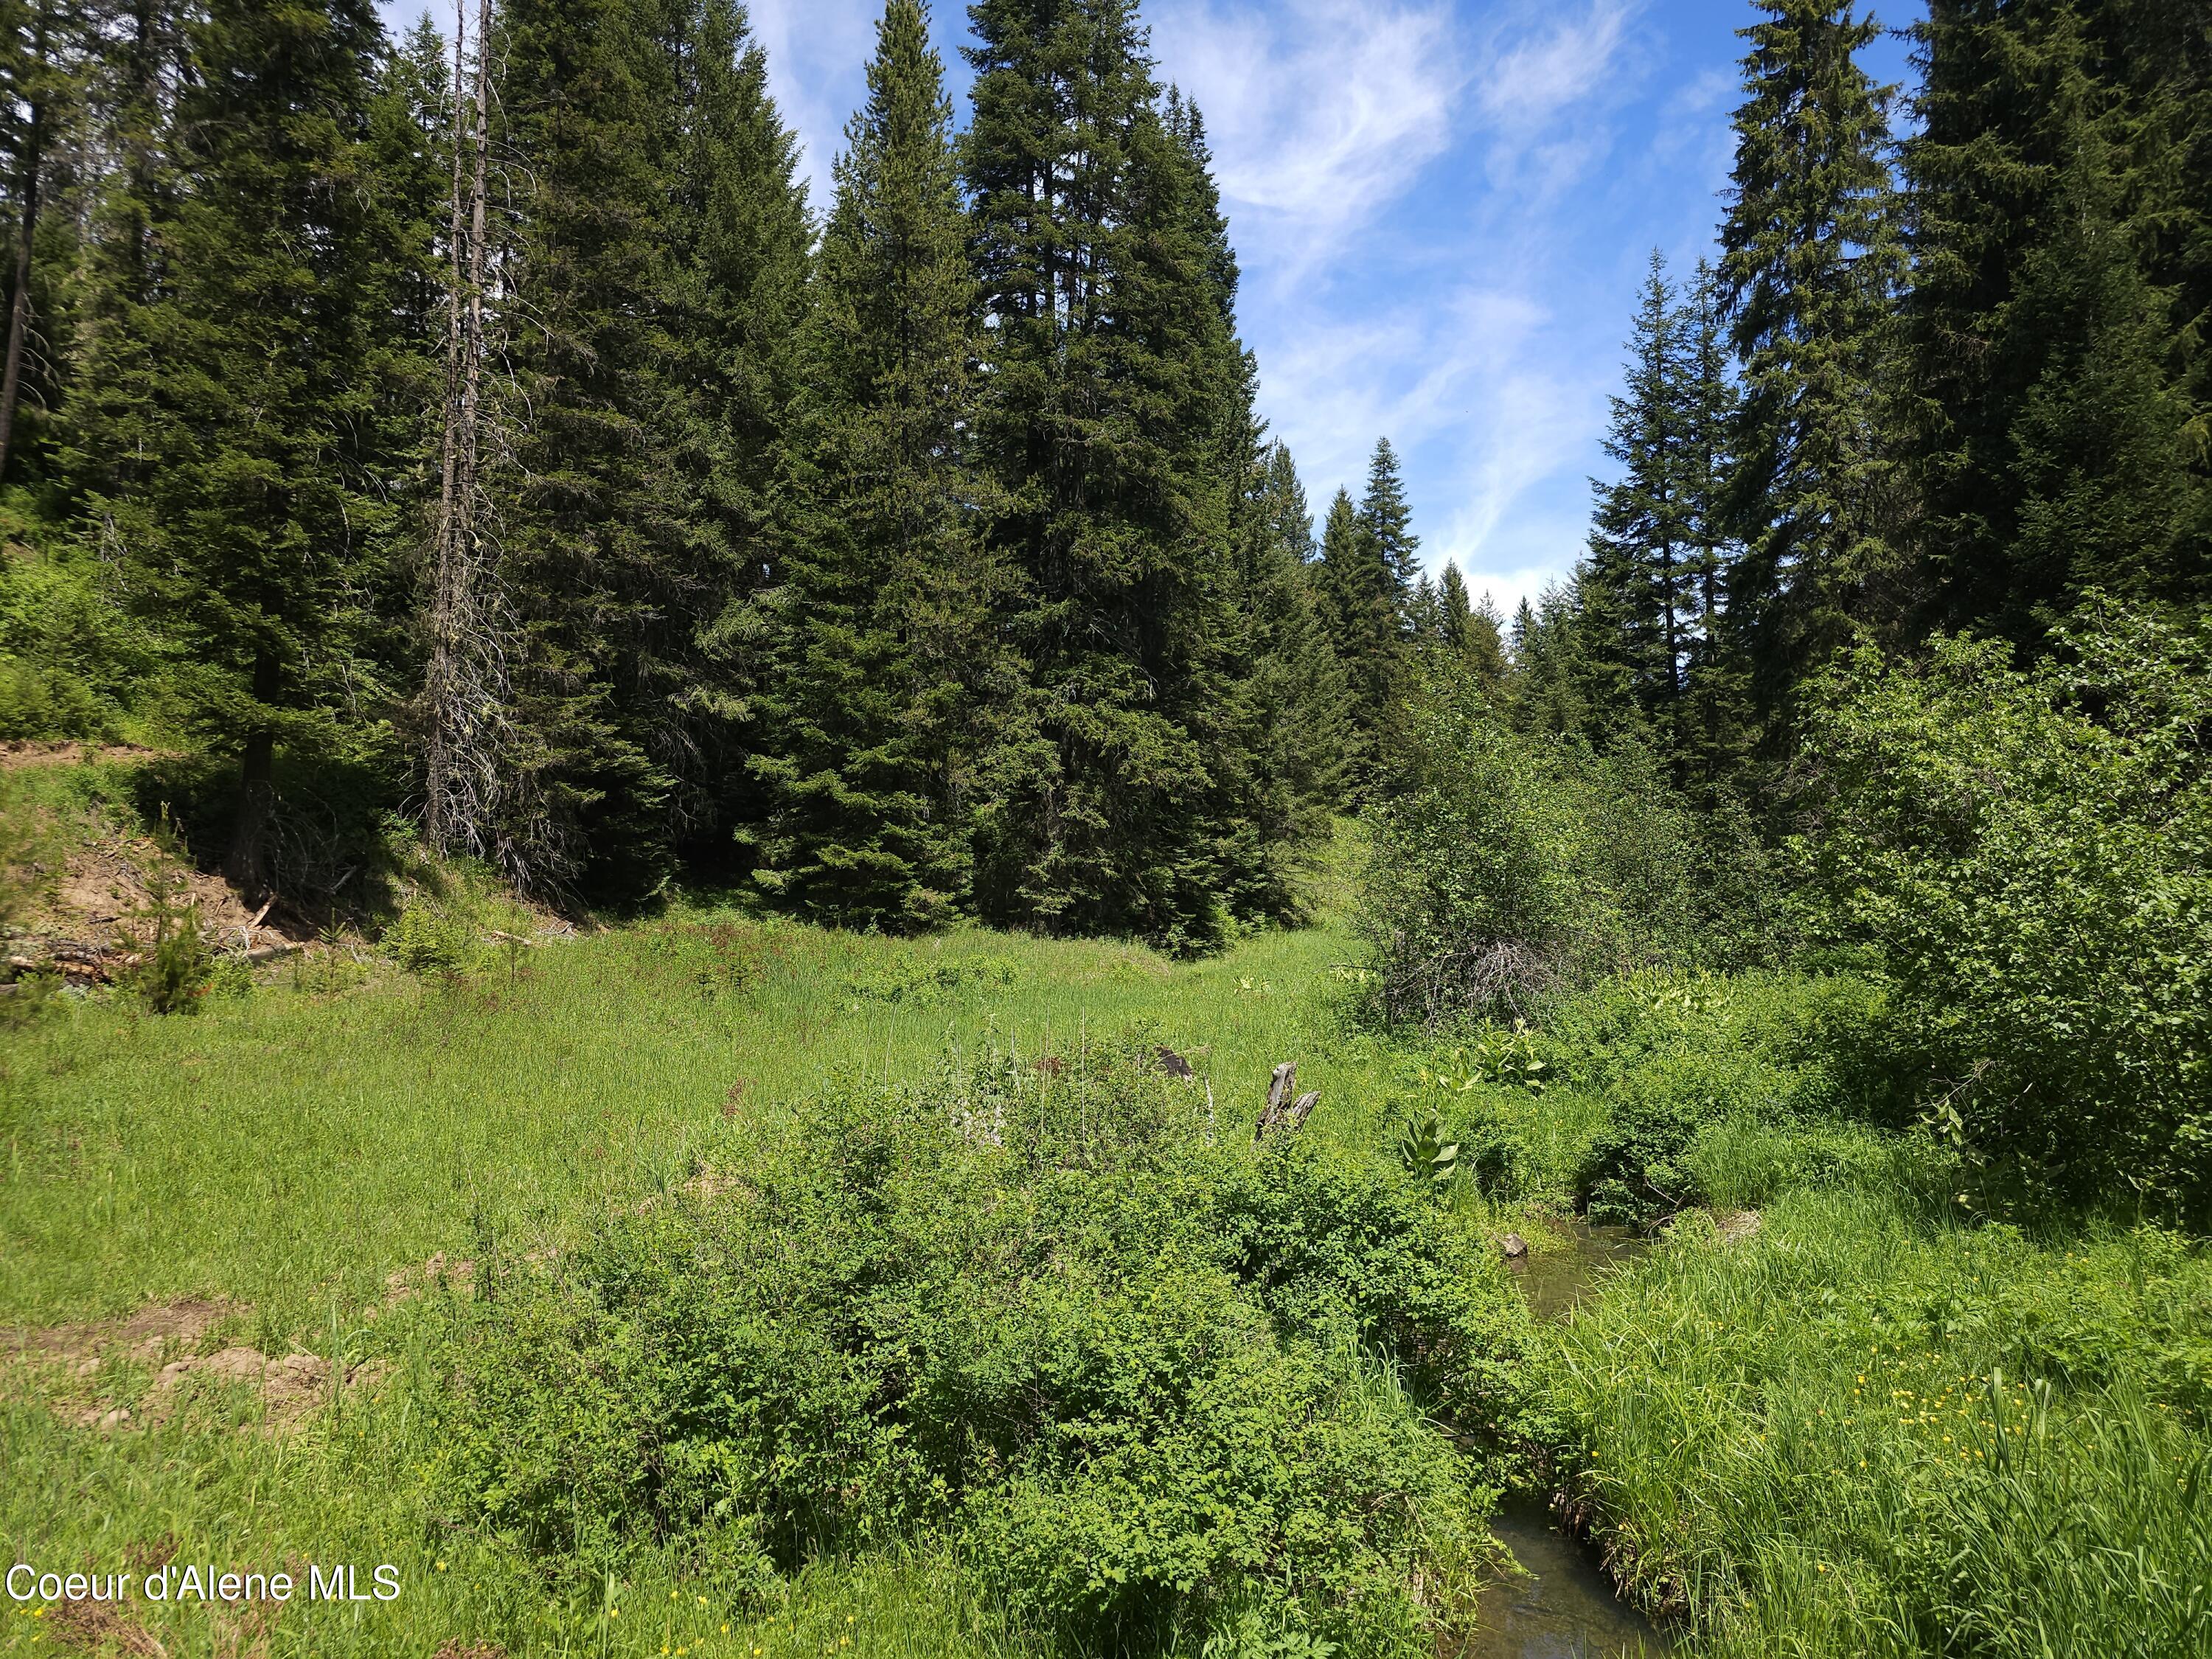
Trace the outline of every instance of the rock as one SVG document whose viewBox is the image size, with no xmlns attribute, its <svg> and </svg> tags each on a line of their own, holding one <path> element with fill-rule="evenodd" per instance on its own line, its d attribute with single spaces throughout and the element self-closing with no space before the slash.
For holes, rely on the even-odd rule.
<svg viewBox="0 0 2212 1659">
<path fill-rule="evenodd" d="M 1516 1232 L 1510 1232 L 1498 1242 L 1504 1257 L 1510 1261 L 1525 1259 L 1529 1252 L 1527 1242 Z"/>
</svg>

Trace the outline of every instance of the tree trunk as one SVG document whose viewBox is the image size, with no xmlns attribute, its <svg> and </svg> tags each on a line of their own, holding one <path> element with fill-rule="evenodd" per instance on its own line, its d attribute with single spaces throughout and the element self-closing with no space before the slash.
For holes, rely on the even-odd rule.
<svg viewBox="0 0 2212 1659">
<path fill-rule="evenodd" d="M 437 526 L 430 618 L 430 650 L 424 689 L 427 708 L 426 828 L 432 846 L 442 854 L 453 852 L 465 836 L 459 772 L 461 714 L 455 705 L 459 693 L 459 623 L 462 604 L 463 558 L 459 500 L 463 361 L 464 177 L 465 6 L 457 3 L 454 58 L 452 187 L 449 203 L 448 302 L 441 502 Z"/>
<path fill-rule="evenodd" d="M 462 0 L 457 5 L 446 409 L 442 487 L 431 622 L 432 650 L 425 688 L 428 717 L 427 827 L 433 845 L 445 853 L 483 850 L 489 831 L 491 756 L 487 752 L 486 703 L 493 696 L 483 668 L 492 648 L 488 640 L 477 508 L 481 442 L 483 309 L 487 241 L 489 0 L 479 0 L 476 75 L 472 99 L 465 94 L 467 11 Z"/>
<path fill-rule="evenodd" d="M 46 106 L 43 95 L 31 102 L 22 170 L 22 214 L 9 315 L 4 370 L 0 372 L 0 482 L 3 482 L 12 450 L 13 429 L 20 396 L 21 368 L 30 319 L 30 285 L 37 219 Z M 46 9 L 41 5 L 33 33 L 33 65 L 43 71 L 46 48 Z"/>
<path fill-rule="evenodd" d="M 257 902 L 267 895 L 266 836 L 274 806 L 273 776 L 273 732 L 264 723 L 246 735 L 241 763 L 241 791 L 230 846 L 224 860 L 223 874 L 246 902 Z M 276 657 L 264 649 L 256 658 L 252 691 L 256 703 L 266 708 L 274 704 L 281 687 L 281 670 Z"/>
</svg>

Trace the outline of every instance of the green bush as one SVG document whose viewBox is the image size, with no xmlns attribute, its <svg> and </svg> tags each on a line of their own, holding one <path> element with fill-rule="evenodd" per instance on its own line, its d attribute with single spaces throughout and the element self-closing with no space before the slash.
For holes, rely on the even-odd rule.
<svg viewBox="0 0 2212 1659">
<path fill-rule="evenodd" d="M 1431 690 L 1414 715 L 1408 787 L 1374 809 L 1371 849 L 1357 920 L 1373 951 L 1381 1013 L 1389 1022 L 1439 1023 L 1527 1012 L 1543 993 L 1611 972 L 1685 959 L 1696 932 L 1693 824 L 1647 757 L 1632 750 L 1602 757 L 1564 740 L 1512 732 L 1465 686 Z"/>
<path fill-rule="evenodd" d="M 155 935 L 132 980 L 135 988 L 155 1014 L 193 1012 L 210 990 L 216 967 L 215 957 L 203 926 L 197 901 L 178 907 L 165 895 L 157 894 L 154 915 Z"/>
<path fill-rule="evenodd" d="M 1846 662 L 1809 701 L 1814 827 L 1800 845 L 1831 943 L 1870 949 L 1901 1051 L 1916 1066 L 1926 1121 L 1990 1162 L 1998 1186 L 2073 1202 L 2112 1200 L 2199 1221 L 2212 1216 L 2212 667 L 2203 641 L 2142 618 L 2094 611 L 2061 659 L 2021 671 L 2002 643 L 1944 639 L 1926 664 L 1889 661 L 1869 650 Z"/>
<path fill-rule="evenodd" d="M 16 543 L 0 547 L 0 741 L 113 738 L 136 688 L 155 665 L 155 653 L 143 629 L 123 613 L 102 589 L 100 568 L 87 560 L 50 557 Z"/>
<path fill-rule="evenodd" d="M 477 964 L 481 952 L 481 921 L 473 905 L 460 900 L 441 900 L 420 895 L 404 907 L 380 939 L 381 947 L 404 971 L 419 975 L 452 980 L 467 973 Z"/>
<path fill-rule="evenodd" d="M 647 1538 L 710 1537 L 723 1557 L 794 1566 L 811 1553 L 928 1534 L 953 1539 L 1004 1607 L 1085 1648 L 1255 1626 L 1384 1652 L 1425 1651 L 1424 1630 L 1449 1619 L 1488 1549 L 1479 1523 L 1516 1419 L 1526 1317 L 1489 1252 L 1392 1179 L 1292 1143 L 1261 1152 L 1209 1144 L 1203 1103 L 1134 1055 L 1091 1069 L 1087 1085 L 994 1060 L 917 1094 L 836 1091 L 779 1131 L 738 1129 L 720 1158 L 550 1269 L 499 1268 L 459 1339 L 447 1486 L 462 1512 L 533 1549 L 595 1555 Z M 1475 1455 L 1427 1425 L 1431 1416 L 1455 1425 Z M 1435 1588 L 1423 1606 L 1408 1591 L 1418 1572 Z"/>
</svg>

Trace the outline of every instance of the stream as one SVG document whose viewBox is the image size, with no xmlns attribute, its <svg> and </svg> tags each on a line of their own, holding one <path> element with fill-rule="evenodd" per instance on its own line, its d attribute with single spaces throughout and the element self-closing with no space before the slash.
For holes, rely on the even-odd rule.
<svg viewBox="0 0 2212 1659">
<path fill-rule="evenodd" d="M 1482 1632 L 1462 1652 L 1462 1659 L 1627 1659 L 1669 1651 L 1669 1639 L 1640 1613 L 1619 1599 L 1591 1550 L 1557 1525 L 1545 1509 L 1530 1500 L 1510 1501 L 1493 1522 L 1492 1529 L 1529 1576 L 1502 1581 L 1482 1597 Z M 1649 1246 L 1628 1228 L 1597 1228 L 1576 1221 L 1556 1225 L 1567 1247 L 1544 1249 L 1511 1264 L 1533 1313 L 1546 1320 L 1562 1317 L 1584 1296 L 1593 1291 L 1604 1267 L 1634 1258 Z"/>
</svg>

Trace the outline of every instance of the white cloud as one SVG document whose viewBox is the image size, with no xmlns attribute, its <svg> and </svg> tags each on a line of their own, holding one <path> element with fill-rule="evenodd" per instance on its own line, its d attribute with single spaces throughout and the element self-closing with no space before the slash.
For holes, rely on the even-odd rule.
<svg viewBox="0 0 2212 1659">
<path fill-rule="evenodd" d="M 1584 15 L 1561 21 L 1546 33 L 1503 44 L 1518 18 L 1501 18 L 1488 44 L 1492 55 L 1478 84 L 1476 100 L 1486 125 L 1506 139 L 1525 139 L 1544 131 L 1564 112 L 1616 81 L 1615 57 L 1624 44 L 1639 0 L 1592 0 Z"/>
<path fill-rule="evenodd" d="M 801 170 L 810 185 L 809 198 L 818 214 L 826 210 L 831 198 L 831 166 L 842 145 L 844 126 L 865 94 L 865 65 L 874 51 L 876 27 L 882 12 L 881 0 L 750 0 L 748 9 L 754 37 L 766 51 L 771 90 L 784 122 L 799 134 L 804 150 Z"/>
<path fill-rule="evenodd" d="M 1568 321 L 1524 294 L 1472 284 L 1455 293 L 1416 293 L 1334 324 L 1318 313 L 1298 319 L 1274 349 L 1263 349 L 1262 408 L 1298 460 L 1317 515 L 1340 485 L 1358 494 L 1375 438 L 1387 434 L 1404 458 L 1425 562 L 1433 572 L 1456 562 L 1474 592 L 1491 591 L 1506 612 L 1571 566 L 1586 529 L 1579 473 L 1611 380 L 1611 362 L 1576 351 L 1560 332 Z"/>
<path fill-rule="evenodd" d="M 1192 4 L 1154 7 L 1152 34 L 1161 78 L 1182 86 L 1206 113 L 1220 185 L 1246 262 L 1281 271 L 1321 264 L 1342 252 L 1357 228 L 1401 196 L 1424 167 L 1452 143 L 1455 100 L 1464 84 L 1454 9 L 1449 3 L 1372 3 L 1368 0 L 1288 0 L 1267 5 L 1198 0 Z"/>
</svg>

